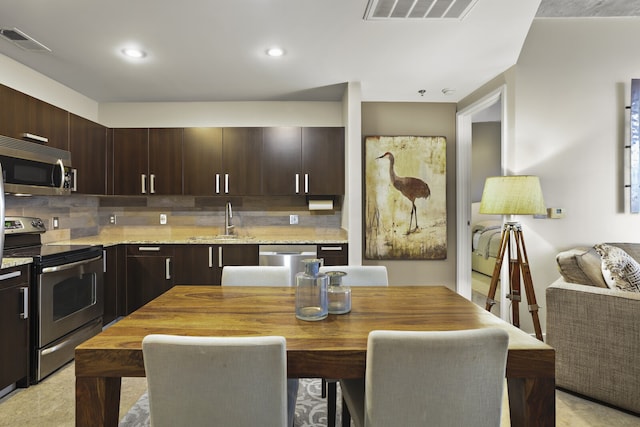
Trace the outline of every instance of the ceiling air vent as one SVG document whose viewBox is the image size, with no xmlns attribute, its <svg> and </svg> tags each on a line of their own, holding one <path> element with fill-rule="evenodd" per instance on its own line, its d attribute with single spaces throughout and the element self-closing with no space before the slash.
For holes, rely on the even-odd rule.
<svg viewBox="0 0 640 427">
<path fill-rule="evenodd" d="M 428 19 L 462 19 L 478 0 L 369 0 L 364 18 L 367 20 Z"/>
<path fill-rule="evenodd" d="M 23 49 L 31 51 L 49 52 L 52 50 L 47 47 L 21 31 L 16 28 L 11 29 L 0 29 L 0 35 L 12 43 Z"/>
</svg>

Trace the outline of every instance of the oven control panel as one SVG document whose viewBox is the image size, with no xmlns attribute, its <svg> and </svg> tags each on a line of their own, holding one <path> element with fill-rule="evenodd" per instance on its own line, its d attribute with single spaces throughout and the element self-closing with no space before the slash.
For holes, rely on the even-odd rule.
<svg viewBox="0 0 640 427">
<path fill-rule="evenodd" d="M 42 233 L 46 231 L 46 227 L 42 219 L 33 217 L 6 217 L 4 223 L 4 229 L 6 234 L 36 233 Z"/>
</svg>

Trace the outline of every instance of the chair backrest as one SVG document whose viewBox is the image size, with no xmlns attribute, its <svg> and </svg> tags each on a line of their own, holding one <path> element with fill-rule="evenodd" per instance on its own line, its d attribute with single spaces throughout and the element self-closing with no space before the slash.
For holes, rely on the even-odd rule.
<svg viewBox="0 0 640 427">
<path fill-rule="evenodd" d="M 291 277 L 289 267 L 285 266 L 224 266 L 222 271 L 221 286 L 292 286 L 291 281 Z"/>
<path fill-rule="evenodd" d="M 264 426 L 283 427 L 287 425 L 286 360 L 286 343 L 284 337 L 195 337 L 160 335 L 148 335 L 143 340 L 142 345 L 148 388 L 151 423 L 154 427 L 175 426 Z"/>
<path fill-rule="evenodd" d="M 341 266 L 324 266 L 320 268 L 320 272 L 335 271 L 342 271 L 348 274 L 342 278 L 342 284 L 350 286 L 388 286 L 388 278 L 386 266 L 353 266 L 343 265 Z"/>
<path fill-rule="evenodd" d="M 508 334 L 504 330 L 492 328 L 475 330 L 414 332 L 410 331 L 371 331 L 368 340 L 365 386 L 365 427 L 385 426 L 500 426 L 508 341 Z"/>
</svg>

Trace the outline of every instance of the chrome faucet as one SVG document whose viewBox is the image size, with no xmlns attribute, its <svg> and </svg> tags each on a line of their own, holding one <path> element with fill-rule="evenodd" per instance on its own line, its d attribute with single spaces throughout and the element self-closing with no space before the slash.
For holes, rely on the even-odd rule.
<svg viewBox="0 0 640 427">
<path fill-rule="evenodd" d="M 234 226 L 232 223 L 233 214 L 231 202 L 229 200 L 226 204 L 225 211 L 225 235 L 229 235 L 233 234 L 233 230 Z"/>
</svg>

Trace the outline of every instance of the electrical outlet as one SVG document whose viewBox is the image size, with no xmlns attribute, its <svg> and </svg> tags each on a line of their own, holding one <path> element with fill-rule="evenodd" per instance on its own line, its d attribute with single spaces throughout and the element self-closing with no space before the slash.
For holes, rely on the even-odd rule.
<svg viewBox="0 0 640 427">
<path fill-rule="evenodd" d="M 116 223 L 116 216 L 115 214 L 111 214 L 109 217 L 109 222 L 111 225 L 115 225 Z"/>
<path fill-rule="evenodd" d="M 295 224 L 298 224 L 298 215 L 290 215 L 289 217 L 291 226 L 292 225 Z"/>
<path fill-rule="evenodd" d="M 160 224 L 162 225 L 166 225 L 167 223 L 167 215 L 165 214 L 160 214 Z"/>
<path fill-rule="evenodd" d="M 54 229 L 58 229 L 59 227 L 59 217 L 53 217 L 52 222 L 52 228 Z"/>
</svg>

